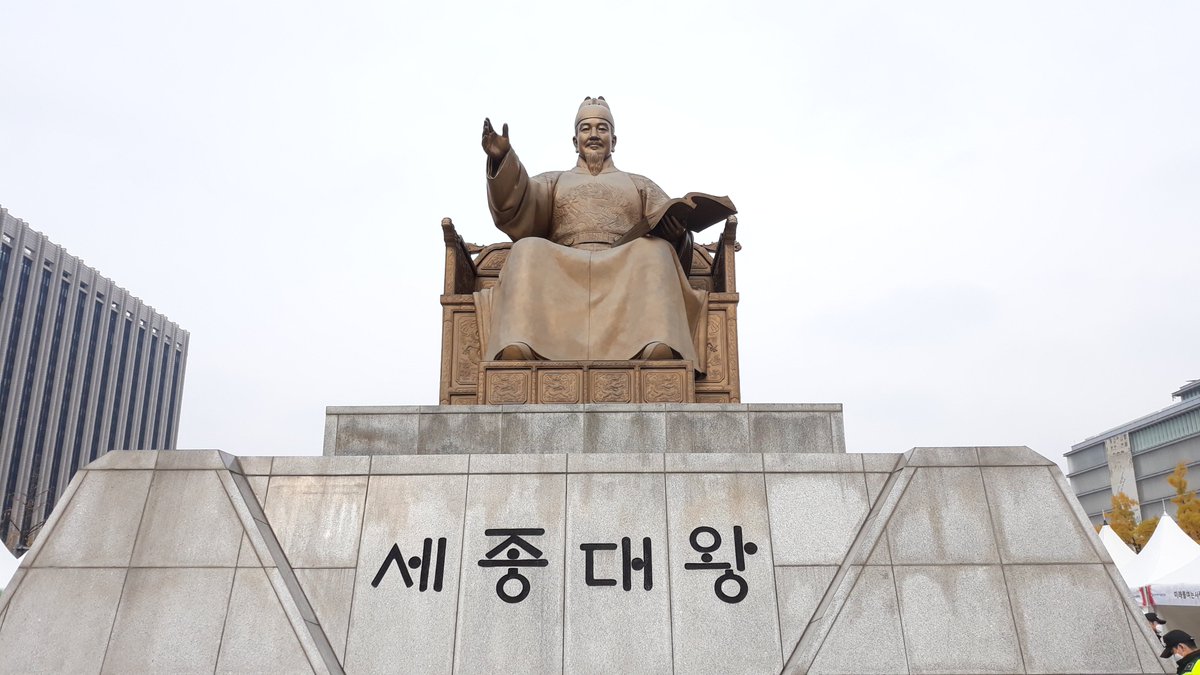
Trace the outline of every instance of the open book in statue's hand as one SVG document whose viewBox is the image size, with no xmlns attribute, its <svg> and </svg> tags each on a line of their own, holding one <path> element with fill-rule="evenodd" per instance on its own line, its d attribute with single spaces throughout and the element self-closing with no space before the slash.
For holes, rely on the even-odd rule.
<svg viewBox="0 0 1200 675">
<path fill-rule="evenodd" d="M 683 197 L 670 200 L 648 215 L 645 221 L 634 227 L 619 239 L 613 246 L 619 246 L 653 232 L 664 218 L 670 215 L 692 232 L 699 232 L 737 213 L 736 208 L 728 197 L 692 192 Z"/>
</svg>

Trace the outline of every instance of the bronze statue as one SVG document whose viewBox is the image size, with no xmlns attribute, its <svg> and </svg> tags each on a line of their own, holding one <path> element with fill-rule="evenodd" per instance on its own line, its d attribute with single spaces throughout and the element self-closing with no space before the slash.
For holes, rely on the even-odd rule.
<svg viewBox="0 0 1200 675">
<path fill-rule="evenodd" d="M 612 112 L 602 97 L 585 99 L 576 116 L 573 142 L 579 157 L 571 170 L 549 172 L 530 177 L 510 144 L 507 123 L 499 134 L 485 118 L 481 143 L 487 155 L 488 202 L 496 226 L 514 241 L 498 285 L 475 293 L 485 360 L 612 360 L 680 358 L 690 360 L 697 371 L 704 372 L 707 292 L 690 287 L 686 271 L 692 261 L 692 235 L 680 218 L 661 213 L 671 199 L 647 177 L 618 170 L 611 159 L 617 140 Z M 627 233 L 637 234 L 657 212 L 651 234 L 617 245 Z"/>
</svg>

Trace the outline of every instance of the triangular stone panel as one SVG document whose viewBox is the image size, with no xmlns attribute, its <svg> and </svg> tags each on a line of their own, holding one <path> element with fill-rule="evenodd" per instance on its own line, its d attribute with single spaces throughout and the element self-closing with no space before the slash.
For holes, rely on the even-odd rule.
<svg viewBox="0 0 1200 675">
<path fill-rule="evenodd" d="M 1101 564 L 1039 564 L 1035 565 L 1004 565 L 1004 572 L 1012 600 L 1013 612 L 1027 672 L 1084 672 L 1135 673 L 1144 670 L 1136 653 L 1139 646 L 1130 634 L 1120 594 Z M 1069 622 L 1073 629 L 1064 632 L 1060 626 Z M 1087 621 L 1079 621 L 1077 617 L 1087 617 Z"/>
<path fill-rule="evenodd" d="M 236 572 L 229 604 L 216 673 L 294 673 L 313 672 L 298 638 L 263 568 L 239 568 Z"/>
<path fill-rule="evenodd" d="M 209 671 L 216 666 L 234 569 L 230 568 L 135 568 L 129 569 L 108 644 L 102 673 L 161 672 L 180 672 L 203 669 Z"/>
<path fill-rule="evenodd" d="M 21 565 L 119 567 L 128 566 L 137 536 L 147 495 L 154 471 L 85 471 L 77 475 L 78 487 L 69 499 L 60 500 L 50 520 L 39 535 L 38 542 L 26 555 Z"/>
<path fill-rule="evenodd" d="M 785 673 L 885 672 L 1162 672 L 1149 632 L 1135 628 L 1142 623 L 1117 574 L 1105 574 L 1095 539 L 1055 466 L 1026 448 L 920 448 L 899 463 L 889 488 L 884 474 L 865 474 L 871 512 L 829 587 L 818 591 L 825 599 L 800 635 L 783 634 L 785 651 L 792 649 Z M 1099 614 L 1107 617 L 1106 621 L 1086 620 L 1089 647 L 1065 650 L 1054 641 L 1063 628 Z M 962 650 L 949 635 L 963 636 L 977 648 Z M 1070 600 L 1061 600 L 1063 593 L 1057 586 L 1072 588 Z M 863 651 L 863 636 L 870 636 L 870 649 Z M 1090 648 L 1087 658 L 1071 655 Z M 781 604 L 787 599 L 781 582 Z"/>
<path fill-rule="evenodd" d="M 782 643 L 785 649 L 791 649 L 800 638 L 837 571 L 837 566 L 794 566 L 776 567 L 775 572 Z"/>
<path fill-rule="evenodd" d="M 264 512 L 290 564 L 297 568 L 355 567 L 357 561 L 358 539 L 361 532 L 368 477 L 364 475 L 296 476 L 272 476 L 270 483 L 268 500 Z"/>
<path fill-rule="evenodd" d="M 870 675 L 898 675 L 909 672 L 907 663 L 892 569 L 888 567 L 877 566 L 860 568 L 853 589 L 840 609 L 836 620 L 817 653 L 810 672 L 817 673 L 838 673 Z"/>
<path fill-rule="evenodd" d="M 21 571 L 21 577 L 8 585 L 5 594 L 9 601 L 0 631 L 0 671 L 16 673 L 50 673 L 99 672 L 127 572 L 121 568 L 40 568 Z"/>
<path fill-rule="evenodd" d="M 1161 644 L 1156 641 L 1152 641 L 1147 635 L 1142 634 L 1136 626 L 1142 623 L 1142 617 L 1136 619 L 1126 612 L 1126 619 L 1135 644 L 1141 644 L 1142 648 L 1136 650 L 1143 672 L 1158 672 L 1158 668 L 1165 673 L 1171 673 L 1176 672 L 1170 666 L 1174 661 L 1155 658 L 1155 652 L 1162 648 Z"/>
<path fill-rule="evenodd" d="M 1081 523 L 1069 507 L 1068 500 L 1074 498 L 1063 494 L 1052 473 L 1056 468 L 1037 466 L 982 467 L 984 485 L 1002 562 L 1008 564 L 1097 563 L 1102 562 L 1088 534 L 1095 535 L 1090 523 Z"/>
<path fill-rule="evenodd" d="M 1004 575 L 1000 565 L 897 565 L 893 567 L 909 665 L 914 673 L 1021 672 L 1024 668 L 1007 594 Z"/>
<path fill-rule="evenodd" d="M 925 467 L 914 469 L 911 482 L 890 517 L 886 530 L 892 564 L 994 564 L 999 562 L 980 470 L 976 467 Z"/>
<path fill-rule="evenodd" d="M 155 471 L 131 564 L 144 567 L 232 567 L 236 565 L 242 534 L 242 526 L 216 471 L 210 470 Z"/>
<path fill-rule="evenodd" d="M 344 663 L 345 650 L 356 569 L 352 568 L 331 568 L 329 569 L 295 569 L 296 576 L 317 617 L 318 621 L 324 629 L 339 660 Z"/>
<path fill-rule="evenodd" d="M 232 672 L 341 672 L 340 666 L 271 531 L 248 484 L 243 492 L 226 466 L 239 467 L 234 458 L 215 451 L 196 453 L 110 453 L 112 458 L 78 472 L 8 587 L 0 608 L 5 620 L 0 626 L 0 656 L 19 651 L 27 656 L 49 655 L 46 668 L 33 661 L 25 671 L 99 671 L 116 672 L 215 668 L 219 654 L 224 654 L 222 669 Z M 76 645 L 89 645 L 85 629 L 45 630 L 44 620 L 9 621 L 22 596 L 38 603 L 34 615 L 50 612 L 64 617 L 107 612 L 107 619 L 92 618 L 82 623 L 102 631 L 99 645 L 91 645 L 82 656 Z M 99 597 L 103 582 L 72 583 L 79 574 L 117 574 L 116 595 Z M 2 647 L 11 639 L 37 645 L 41 650 Z M 63 589 L 69 596 L 56 613 L 52 593 Z M 264 654 L 274 654 L 270 663 L 256 663 Z M 35 635 L 25 635 L 25 628 L 40 626 Z"/>
</svg>

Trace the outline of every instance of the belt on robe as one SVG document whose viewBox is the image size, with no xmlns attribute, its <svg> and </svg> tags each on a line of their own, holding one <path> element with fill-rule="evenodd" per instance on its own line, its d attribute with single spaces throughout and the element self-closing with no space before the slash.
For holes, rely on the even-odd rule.
<svg viewBox="0 0 1200 675">
<path fill-rule="evenodd" d="M 603 232 L 580 232 L 553 239 L 554 243 L 570 247 L 581 244 L 605 244 L 610 246 L 616 242 L 622 235 L 617 233 Z"/>
</svg>

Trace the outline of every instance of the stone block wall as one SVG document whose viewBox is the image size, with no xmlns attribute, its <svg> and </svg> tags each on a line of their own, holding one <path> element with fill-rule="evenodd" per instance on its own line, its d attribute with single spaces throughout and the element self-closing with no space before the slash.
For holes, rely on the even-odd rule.
<svg viewBox="0 0 1200 675">
<path fill-rule="evenodd" d="M 633 673 L 1018 673 L 1165 672 L 1149 634 L 1057 467 L 1026 448 L 919 448 L 904 454 L 788 453 L 611 453 L 459 454 L 235 458 L 215 451 L 110 453 L 78 474 L 0 602 L 0 663 L 10 672 Z"/>
</svg>

